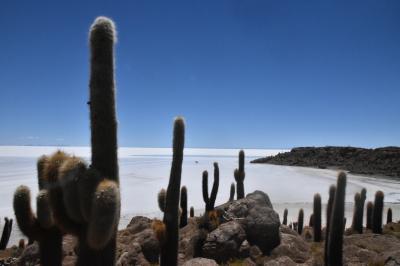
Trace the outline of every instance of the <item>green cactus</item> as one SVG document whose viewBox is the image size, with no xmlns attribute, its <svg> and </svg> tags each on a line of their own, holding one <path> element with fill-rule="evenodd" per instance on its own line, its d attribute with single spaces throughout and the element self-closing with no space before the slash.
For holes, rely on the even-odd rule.
<svg viewBox="0 0 400 266">
<path fill-rule="evenodd" d="M 193 218 L 194 216 L 194 208 L 192 207 L 190 207 L 190 217 Z"/>
<path fill-rule="evenodd" d="M 345 224 L 344 210 L 345 204 L 345 194 L 347 178 L 345 173 L 341 172 L 338 177 L 337 182 L 336 190 L 332 207 L 330 221 L 330 225 L 328 241 L 327 264 L 329 266 L 338 266 L 343 265 L 343 235 Z"/>
<path fill-rule="evenodd" d="M 331 185 L 329 189 L 329 197 L 327 207 L 326 218 L 326 230 L 325 234 L 324 251 L 324 265 L 328 265 L 328 260 L 327 262 L 328 254 L 328 249 L 329 235 L 330 221 L 332 210 L 334 199 L 335 197 L 336 187 L 335 185 Z"/>
<path fill-rule="evenodd" d="M 233 183 L 231 183 L 230 189 L 230 193 L 229 202 L 230 202 L 234 201 L 235 193 L 235 184 Z"/>
<path fill-rule="evenodd" d="M 282 224 L 287 225 L 287 219 L 288 213 L 288 209 L 285 208 L 284 211 L 283 216 L 283 220 Z"/>
<path fill-rule="evenodd" d="M 234 175 L 236 182 L 236 187 L 237 199 L 241 199 L 245 197 L 244 185 L 245 173 L 244 169 L 245 159 L 245 154 L 243 150 L 240 150 L 239 153 L 239 168 L 234 170 Z"/>
<path fill-rule="evenodd" d="M 388 208 L 387 213 L 387 217 L 386 224 L 392 223 L 392 209 L 390 208 Z"/>
<path fill-rule="evenodd" d="M 353 216 L 352 227 L 353 231 L 358 232 L 356 233 L 362 234 L 363 229 L 362 225 L 363 221 L 362 210 L 364 206 L 363 206 L 362 202 L 362 198 L 360 193 L 356 193 L 354 199 L 354 209 Z"/>
<path fill-rule="evenodd" d="M 374 205 L 373 204 L 370 200 L 367 204 L 366 222 L 366 228 L 372 230 L 372 217 Z"/>
<path fill-rule="evenodd" d="M 298 217 L 297 228 L 298 234 L 301 235 L 303 230 L 304 220 L 304 210 L 301 208 L 299 211 Z"/>
<path fill-rule="evenodd" d="M 382 234 L 382 221 L 384 202 L 384 193 L 381 191 L 377 191 L 375 195 L 374 208 L 373 207 L 372 220 L 372 229 L 373 233 L 378 234 Z"/>
<path fill-rule="evenodd" d="M 313 207 L 312 222 L 313 226 L 313 230 L 314 234 L 313 233 L 314 241 L 315 242 L 320 242 L 322 238 L 321 235 L 321 213 L 322 215 L 321 208 L 321 197 L 318 193 L 314 195 Z"/>
<path fill-rule="evenodd" d="M 48 196 L 45 191 L 41 191 L 37 199 L 37 210 L 41 215 L 41 220 L 36 218 L 31 208 L 31 197 L 29 188 L 25 186 L 19 186 L 14 195 L 14 209 L 17 223 L 22 233 L 28 237 L 32 241 L 38 241 L 41 265 L 46 266 L 54 265 L 55 266 L 62 265 L 62 234 L 58 228 L 52 223 L 51 212 L 50 206 L 42 203 L 48 201 Z M 44 224 L 40 223 L 44 221 Z"/>
<path fill-rule="evenodd" d="M 8 217 L 5 217 L 4 219 L 5 223 L 2 234 L 0 242 L 0 250 L 2 250 L 6 249 L 9 241 L 12 229 L 13 219 L 8 219 Z"/>
<path fill-rule="evenodd" d="M 169 183 L 167 188 L 165 209 L 163 222 L 165 225 L 167 233 L 165 243 L 161 245 L 160 266 L 170 266 L 177 265 L 179 232 L 179 223 L 178 219 L 179 213 L 179 204 L 180 188 L 182 167 L 184 143 L 185 127 L 183 118 L 175 118 L 173 134 L 173 156 L 170 175 Z"/>
<path fill-rule="evenodd" d="M 218 191 L 219 183 L 219 168 L 217 163 L 214 163 L 214 179 L 213 186 L 211 191 L 211 195 L 209 197 L 208 190 L 208 172 L 206 171 L 203 172 L 202 185 L 202 189 L 203 199 L 206 205 L 205 204 L 205 209 L 206 213 L 210 211 L 214 210 L 215 203 Z"/>
<path fill-rule="evenodd" d="M 180 199 L 181 214 L 180 219 L 180 228 L 181 228 L 187 225 L 188 221 L 187 206 L 187 190 L 186 186 L 182 186 L 181 190 Z"/>
</svg>

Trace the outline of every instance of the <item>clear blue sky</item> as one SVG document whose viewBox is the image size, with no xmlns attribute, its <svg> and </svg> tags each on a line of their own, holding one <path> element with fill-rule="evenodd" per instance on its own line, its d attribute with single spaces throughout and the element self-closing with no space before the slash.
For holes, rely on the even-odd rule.
<svg viewBox="0 0 400 266">
<path fill-rule="evenodd" d="M 120 146 L 170 147 L 173 116 L 183 115 L 187 121 L 186 147 L 249 148 L 284 148 L 309 145 L 348 145 L 370 147 L 400 144 L 400 0 L 357 1 L 293 0 L 260 1 L 228 0 L 167 1 L 163 0 L 121 1 L 36 1 L 3 0 L 0 9 L 1 40 L 0 47 L 0 145 L 88 145 L 90 137 L 87 102 L 88 96 L 88 28 L 97 15 L 110 16 L 116 23 L 119 35 L 116 50 L 116 71 Z"/>
</svg>

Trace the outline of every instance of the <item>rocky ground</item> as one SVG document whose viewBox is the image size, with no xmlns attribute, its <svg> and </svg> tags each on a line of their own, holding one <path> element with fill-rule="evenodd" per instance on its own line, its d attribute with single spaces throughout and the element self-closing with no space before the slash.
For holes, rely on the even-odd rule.
<svg viewBox="0 0 400 266">
<path fill-rule="evenodd" d="M 400 147 L 388 147 L 373 149 L 369 149 L 349 147 L 301 147 L 292 149 L 290 152 L 281 153 L 275 156 L 270 156 L 254 160 L 250 163 L 266 163 L 279 165 L 300 166 L 323 168 L 337 168 L 349 171 L 356 174 L 397 177 L 400 178 Z"/>
<path fill-rule="evenodd" d="M 267 195 L 259 190 L 250 194 L 244 199 L 227 203 L 216 208 L 217 220 L 200 217 L 190 218 L 187 226 L 180 229 L 179 255 L 179 265 L 189 266 L 202 265 L 265 265 L 269 266 L 282 265 L 323 265 L 324 242 L 312 243 L 312 228 L 305 227 L 302 236 L 285 225 L 280 225 L 278 214 L 274 211 Z M 384 226 L 384 234 L 379 235 L 368 232 L 361 234 L 353 234 L 348 229 L 344 238 L 344 256 L 346 265 L 400 265 L 400 223 L 392 223 Z M 146 217 L 138 216 L 132 219 L 129 225 L 118 233 L 118 258 L 117 265 L 157 265 L 160 246 L 152 228 L 153 220 Z M 24 249 L 12 247 L 0 253 L 0 265 L 39 265 L 37 244 L 32 244 Z M 77 241 L 72 236 L 66 236 L 64 240 L 64 265 L 74 265 L 76 257 L 74 250 Z"/>
</svg>

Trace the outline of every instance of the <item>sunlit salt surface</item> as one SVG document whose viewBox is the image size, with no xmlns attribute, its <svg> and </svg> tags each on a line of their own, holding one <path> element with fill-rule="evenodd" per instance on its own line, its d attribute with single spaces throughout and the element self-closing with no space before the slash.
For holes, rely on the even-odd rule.
<svg viewBox="0 0 400 266">
<path fill-rule="evenodd" d="M 250 160 L 263 156 L 276 154 L 284 150 L 272 150 L 246 149 L 245 184 L 246 194 L 255 190 L 262 190 L 268 194 L 274 206 L 281 218 L 284 208 L 288 208 L 289 212 L 288 220 L 293 221 L 297 219 L 298 209 L 303 208 L 305 212 L 305 221 L 306 225 L 312 210 L 312 202 L 314 193 L 320 193 L 323 203 L 327 203 L 329 186 L 336 183 L 337 171 L 332 170 L 297 167 L 279 166 L 264 164 L 249 164 Z M 156 198 L 159 190 L 167 187 L 169 177 L 171 160 L 171 148 L 119 148 L 121 194 L 122 200 L 122 214 L 120 227 L 124 227 L 134 215 L 143 215 L 151 217 L 161 217 Z M 230 184 L 234 182 L 233 173 L 234 169 L 238 167 L 237 149 L 185 149 L 185 153 L 182 176 L 182 185 L 186 185 L 188 189 L 188 205 L 194 207 L 197 214 L 202 213 L 204 208 L 201 189 L 202 171 L 209 170 L 209 189 L 211 187 L 213 168 L 213 162 L 218 162 L 220 169 L 220 183 L 216 205 L 226 202 L 229 197 Z M 21 147 L 1 146 L 0 151 L 0 217 L 14 217 L 12 206 L 12 197 L 17 186 L 22 184 L 30 186 L 33 200 L 37 193 L 36 159 L 43 154 L 49 154 L 55 151 L 58 147 Z M 400 215 L 400 180 L 394 179 L 379 179 L 349 174 L 346 192 L 346 207 L 347 227 L 351 222 L 354 194 L 364 187 L 367 189 L 367 200 L 372 200 L 376 190 L 382 190 L 385 194 L 385 207 L 392 207 L 394 219 L 398 219 Z M 63 151 L 82 157 L 89 161 L 90 155 L 90 147 L 60 147 Z M 21 236 L 16 225 L 9 244 L 16 243 Z M 35 208 L 35 201 L 31 206 Z M 386 220 L 386 208 L 384 220 Z"/>
</svg>

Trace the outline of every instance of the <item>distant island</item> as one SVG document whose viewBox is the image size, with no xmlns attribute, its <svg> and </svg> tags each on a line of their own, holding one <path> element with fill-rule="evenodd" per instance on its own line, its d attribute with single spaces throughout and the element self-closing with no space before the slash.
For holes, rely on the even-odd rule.
<svg viewBox="0 0 400 266">
<path fill-rule="evenodd" d="M 303 147 L 293 148 L 290 152 L 280 153 L 274 156 L 269 156 L 251 161 L 251 163 L 265 163 L 278 165 L 299 166 L 321 168 L 323 169 L 328 168 L 345 170 L 355 174 L 382 176 L 395 177 L 400 178 L 400 147 L 385 147 L 373 149 L 350 147 L 342 147 L 328 146 L 326 147 Z"/>
</svg>

